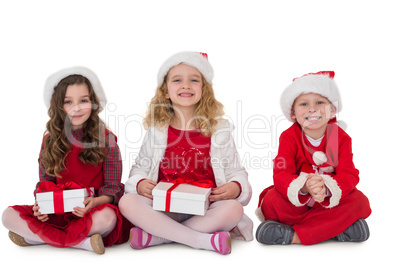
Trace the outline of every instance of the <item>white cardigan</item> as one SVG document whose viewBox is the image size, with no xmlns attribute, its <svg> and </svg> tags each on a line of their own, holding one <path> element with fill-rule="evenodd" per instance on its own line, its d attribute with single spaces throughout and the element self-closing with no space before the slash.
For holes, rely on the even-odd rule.
<svg viewBox="0 0 402 268">
<path fill-rule="evenodd" d="M 249 202 L 252 195 L 252 189 L 248 179 L 248 174 L 241 164 L 233 138 L 232 133 L 233 129 L 233 125 L 226 120 L 220 119 L 217 124 L 215 132 L 211 137 L 211 147 L 210 151 L 211 163 L 215 178 L 216 185 L 219 186 L 232 181 L 238 182 L 241 186 L 241 194 L 235 199 L 245 207 Z M 137 193 L 137 185 L 140 180 L 146 178 L 157 182 L 158 179 L 159 165 L 164 156 L 167 145 L 168 125 L 160 129 L 153 127 L 148 129 L 138 156 L 131 169 L 128 181 L 124 184 L 126 193 Z M 253 240 L 253 223 L 249 217 L 244 214 L 241 221 L 231 234 L 234 238 L 249 241 Z"/>
</svg>

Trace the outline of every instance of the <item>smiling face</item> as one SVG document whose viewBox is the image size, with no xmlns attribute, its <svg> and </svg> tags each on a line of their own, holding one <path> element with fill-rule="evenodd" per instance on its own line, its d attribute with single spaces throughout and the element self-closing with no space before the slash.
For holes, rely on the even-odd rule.
<svg viewBox="0 0 402 268">
<path fill-rule="evenodd" d="M 88 86 L 85 84 L 72 84 L 67 87 L 66 93 L 64 99 L 63 109 L 67 114 L 71 122 L 72 131 L 77 129 L 82 128 L 83 124 L 89 119 L 92 110 L 91 103 Z"/>
<path fill-rule="evenodd" d="M 314 139 L 319 139 L 324 135 L 328 122 L 331 118 L 336 113 L 336 109 L 329 100 L 321 95 L 314 93 L 308 93 L 306 94 L 301 94 L 294 102 L 292 110 L 292 119 L 295 119 L 300 125 L 305 133 L 309 136 Z"/>
<path fill-rule="evenodd" d="M 201 73 L 195 68 L 191 66 L 184 64 L 180 64 L 170 69 L 167 78 L 167 86 L 168 90 L 165 97 L 171 100 L 172 104 L 177 107 L 183 109 L 189 109 L 195 111 L 197 105 L 201 98 L 202 94 L 202 86 L 203 86 Z"/>
</svg>

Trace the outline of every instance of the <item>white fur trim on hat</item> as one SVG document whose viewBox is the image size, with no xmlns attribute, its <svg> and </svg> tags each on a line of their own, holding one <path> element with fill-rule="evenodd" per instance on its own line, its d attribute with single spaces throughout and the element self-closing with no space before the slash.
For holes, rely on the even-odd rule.
<svg viewBox="0 0 402 268">
<path fill-rule="evenodd" d="M 186 51 L 188 52 L 182 52 L 175 54 L 166 60 L 162 65 L 159 70 L 157 77 L 157 84 L 158 86 L 162 85 L 165 77 L 171 68 L 181 63 L 189 65 L 197 69 L 206 78 L 207 82 L 212 83 L 214 72 L 212 67 L 207 58 L 206 54 L 198 52 Z"/>
<path fill-rule="evenodd" d="M 296 120 L 291 118 L 292 114 L 292 107 L 294 102 L 296 98 L 302 94 L 309 93 L 316 93 L 321 95 L 327 98 L 335 108 L 338 113 L 341 109 L 341 104 L 340 95 L 337 87 L 333 79 L 334 72 L 330 71 L 326 71 L 313 74 L 308 74 L 298 78 L 294 79 L 293 83 L 288 86 L 281 95 L 280 102 L 282 110 L 287 119 L 292 122 L 296 122 Z"/>
<path fill-rule="evenodd" d="M 91 70 L 85 67 L 76 66 L 78 67 L 72 67 L 61 70 L 49 76 L 45 83 L 44 92 L 44 101 L 47 109 L 49 109 L 52 96 L 54 92 L 54 89 L 62 79 L 70 75 L 81 75 L 85 77 L 89 80 L 100 103 L 100 111 L 102 111 L 105 106 L 107 102 L 106 96 L 101 84 L 96 74 Z"/>
</svg>

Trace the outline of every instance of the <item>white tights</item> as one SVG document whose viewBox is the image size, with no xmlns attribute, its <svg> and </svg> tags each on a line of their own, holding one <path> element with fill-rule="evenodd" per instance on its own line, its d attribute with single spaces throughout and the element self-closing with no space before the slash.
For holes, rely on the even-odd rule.
<svg viewBox="0 0 402 268">
<path fill-rule="evenodd" d="M 153 200 L 137 194 L 133 193 L 124 195 L 121 199 L 119 204 L 119 208 L 123 215 L 136 226 L 153 236 L 150 245 L 165 243 L 172 241 L 187 245 L 194 248 L 213 250 L 211 243 L 212 233 L 220 231 L 229 231 L 238 225 L 243 215 L 243 208 L 241 204 L 234 200 L 223 200 L 212 203 L 204 216 L 193 216 L 181 222 L 180 223 L 180 214 L 156 211 L 152 209 Z M 143 236 L 143 239 L 146 240 L 147 236 Z"/>
<path fill-rule="evenodd" d="M 89 236 L 73 248 L 78 248 L 93 251 L 90 242 L 90 236 L 95 234 L 99 234 L 103 237 L 108 235 L 114 228 L 117 221 L 117 217 L 113 209 L 107 207 L 102 210 L 94 212 L 92 215 L 92 226 L 88 235 Z M 27 243 L 34 245 L 37 244 L 44 244 L 43 240 L 37 235 L 30 230 L 28 226 L 26 221 L 19 216 L 19 212 L 10 207 L 9 207 L 3 212 L 2 219 L 3 225 L 8 229 L 13 232 L 23 237 Z"/>
</svg>

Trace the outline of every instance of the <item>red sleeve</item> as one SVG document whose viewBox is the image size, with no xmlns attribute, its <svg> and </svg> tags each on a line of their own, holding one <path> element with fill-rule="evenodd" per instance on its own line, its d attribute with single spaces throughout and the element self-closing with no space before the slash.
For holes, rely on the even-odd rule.
<svg viewBox="0 0 402 268">
<path fill-rule="evenodd" d="M 359 181 L 359 171 L 355 167 L 353 161 L 352 145 L 352 141 L 350 137 L 345 133 L 344 135 L 340 135 L 340 140 L 339 153 L 338 164 L 335 168 L 335 172 L 336 174 L 333 178 L 337 183 L 339 187 L 342 191 L 342 196 L 346 196 L 355 188 Z"/>
<path fill-rule="evenodd" d="M 297 173 L 298 171 L 296 165 L 296 158 L 298 149 L 297 146 L 297 142 L 292 135 L 289 135 L 289 129 L 281 134 L 279 141 L 278 153 L 274 160 L 274 168 L 273 172 L 274 174 L 273 178 L 275 187 L 283 196 L 287 198 L 287 193 L 290 183 L 299 176 Z"/>
</svg>

